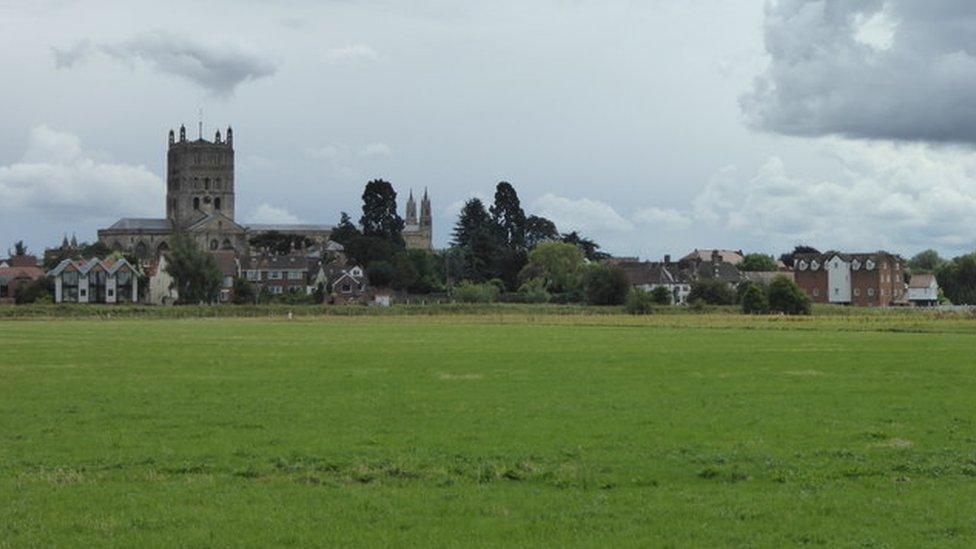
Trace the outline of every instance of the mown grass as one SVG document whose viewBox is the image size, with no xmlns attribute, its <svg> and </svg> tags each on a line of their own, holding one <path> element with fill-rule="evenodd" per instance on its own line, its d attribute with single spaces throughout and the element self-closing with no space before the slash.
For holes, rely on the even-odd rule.
<svg viewBox="0 0 976 549">
<path fill-rule="evenodd" d="M 976 539 L 976 416 L 974 412 L 976 323 L 964 317 L 897 315 L 792 319 L 717 314 L 638 317 L 598 315 L 555 316 L 507 310 L 500 314 L 296 319 L 221 319 L 0 322 L 0 545 L 121 546 L 581 545 L 648 546 L 798 545 L 865 546 L 973 545 Z"/>
</svg>

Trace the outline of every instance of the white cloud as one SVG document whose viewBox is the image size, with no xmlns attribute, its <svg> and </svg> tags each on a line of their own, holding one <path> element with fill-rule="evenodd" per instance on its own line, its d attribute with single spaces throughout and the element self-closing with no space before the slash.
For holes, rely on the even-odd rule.
<svg viewBox="0 0 976 549">
<path fill-rule="evenodd" d="M 633 223 L 621 216 L 607 203 L 586 198 L 572 199 L 548 193 L 533 202 L 535 213 L 553 221 L 562 232 L 580 231 L 586 234 L 598 234 L 610 232 L 625 232 L 633 230 Z"/>
<path fill-rule="evenodd" d="M 840 166 L 838 176 L 829 178 L 808 178 L 792 174 L 782 160 L 774 157 L 765 162 L 754 176 L 743 178 L 731 167 L 718 172 L 694 200 L 692 215 L 721 229 L 734 232 L 752 241 L 785 247 L 802 242 L 829 248 L 862 249 L 891 248 L 898 249 L 940 246 L 959 251 L 976 245 L 976 226 L 971 222 L 976 216 L 976 159 L 968 151 L 915 144 L 894 144 L 829 139 L 822 142 L 823 152 Z"/>
<path fill-rule="evenodd" d="M 365 146 L 361 152 L 362 156 L 388 156 L 392 154 L 392 148 L 384 143 L 380 142 L 374 142 Z"/>
<path fill-rule="evenodd" d="M 378 53 L 371 47 L 367 45 L 357 44 L 355 45 L 348 45 L 326 51 L 325 59 L 331 62 L 356 61 L 373 61 L 379 58 Z"/>
<path fill-rule="evenodd" d="M 144 167 L 109 162 L 99 159 L 97 155 L 83 149 L 81 141 L 77 136 L 41 125 L 32 129 L 27 150 L 21 161 L 0 168 L 0 212 L 5 215 L 26 214 L 60 222 L 105 222 L 118 217 L 145 217 L 162 215 L 159 209 L 164 202 L 165 187 L 160 178 Z"/>
<path fill-rule="evenodd" d="M 56 66 L 61 69 L 73 68 L 79 62 L 98 56 L 118 61 L 133 66 L 140 62 L 159 72 L 182 78 L 210 91 L 213 95 L 224 98 L 231 96 L 240 84 L 273 75 L 277 69 L 277 63 L 250 48 L 234 43 L 203 42 L 191 37 L 157 31 L 140 34 L 123 42 L 107 44 L 95 44 L 88 40 L 84 40 L 69 48 L 52 48 Z"/>
<path fill-rule="evenodd" d="M 284 208 L 274 206 L 266 203 L 262 203 L 250 213 L 247 218 L 249 223 L 270 224 L 293 224 L 302 223 L 302 220 L 297 216 Z"/>
<path fill-rule="evenodd" d="M 976 96 L 969 91 L 976 87 L 976 13 L 970 0 L 948 0 L 921 2 L 914 0 L 781 0 L 767 4 L 765 18 L 765 45 L 770 58 L 769 67 L 756 79 L 752 90 L 739 100 L 750 124 L 759 129 L 797 136 L 842 135 L 846 137 L 931 142 L 976 143 Z"/>
<path fill-rule="evenodd" d="M 676 231 L 686 229 L 692 225 L 693 221 L 689 215 L 674 209 L 665 209 L 654 207 L 648 207 L 638 210 L 633 217 L 634 221 L 640 224 L 654 227 L 662 230 L 671 231 Z"/>
</svg>

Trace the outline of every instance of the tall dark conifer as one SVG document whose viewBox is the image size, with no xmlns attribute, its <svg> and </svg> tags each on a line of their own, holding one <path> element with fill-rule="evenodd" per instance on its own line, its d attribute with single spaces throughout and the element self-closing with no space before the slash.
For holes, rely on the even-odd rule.
<svg viewBox="0 0 976 549">
<path fill-rule="evenodd" d="M 376 237 L 386 239 L 392 243 L 401 247 L 403 246 L 402 231 L 404 227 L 404 222 L 397 212 L 396 193 L 389 182 L 382 180 L 374 180 L 367 183 L 363 195 L 363 214 L 360 221 L 363 235 L 369 237 Z"/>
</svg>

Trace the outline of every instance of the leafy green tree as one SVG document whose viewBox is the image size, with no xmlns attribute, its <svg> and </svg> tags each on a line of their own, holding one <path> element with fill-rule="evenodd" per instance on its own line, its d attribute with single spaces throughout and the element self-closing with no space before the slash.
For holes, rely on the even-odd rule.
<svg viewBox="0 0 976 549">
<path fill-rule="evenodd" d="M 600 246 L 592 240 L 581 236 L 575 231 L 564 234 L 561 238 L 563 242 L 573 244 L 579 247 L 583 252 L 586 259 L 590 261 L 601 261 L 610 257 L 610 254 L 600 251 Z"/>
<path fill-rule="evenodd" d="M 525 227 L 525 248 L 528 250 L 535 248 L 540 242 L 560 240 L 560 235 L 555 224 L 551 221 L 543 217 L 534 215 L 527 216 Z"/>
<path fill-rule="evenodd" d="M 521 301 L 528 303 L 547 303 L 551 297 L 545 286 L 545 282 L 540 279 L 533 279 L 525 282 L 519 287 L 517 293 Z"/>
<path fill-rule="evenodd" d="M 623 304 L 631 288 L 630 284 L 625 273 L 619 266 L 606 264 L 590 265 L 585 271 L 584 282 L 588 303 L 592 305 L 619 305 Z"/>
<path fill-rule="evenodd" d="M 403 248 L 402 231 L 404 227 L 404 222 L 397 212 L 396 193 L 389 182 L 379 179 L 367 183 L 362 197 L 363 201 L 362 209 L 363 213 L 360 222 L 364 236 L 382 238 L 388 240 L 396 246 Z"/>
<path fill-rule="evenodd" d="M 744 256 L 743 261 L 737 266 L 740 271 L 747 272 L 776 272 L 779 268 L 777 262 L 772 256 L 759 253 L 751 253 Z"/>
<path fill-rule="evenodd" d="M 794 265 L 794 256 L 801 254 L 820 254 L 819 250 L 813 247 L 801 244 L 794 247 L 793 251 L 781 255 L 779 259 L 786 265 L 792 268 Z"/>
<path fill-rule="evenodd" d="M 490 209 L 492 219 L 500 231 L 503 242 L 512 250 L 521 250 L 525 248 L 526 217 L 517 194 L 513 186 L 507 182 L 501 182 L 497 185 L 493 203 Z"/>
<path fill-rule="evenodd" d="M 946 262 L 936 250 L 930 249 L 921 252 L 912 257 L 908 262 L 909 269 L 914 273 L 934 273 Z"/>
<path fill-rule="evenodd" d="M 789 315 L 807 315 L 811 314 L 812 307 L 810 298 L 798 287 L 794 281 L 785 276 L 777 276 L 769 285 L 767 291 L 769 310 L 772 312 L 781 313 Z"/>
<path fill-rule="evenodd" d="M 671 305 L 673 297 L 671 291 L 665 286 L 655 286 L 650 292 L 650 298 L 656 305 Z"/>
<path fill-rule="evenodd" d="M 462 278 L 477 282 L 487 280 L 494 277 L 494 265 L 499 249 L 498 233 L 492 220 L 479 199 L 475 198 L 467 201 L 462 209 L 453 232 L 453 245 L 462 250 L 464 261 Z"/>
<path fill-rule="evenodd" d="M 44 276 L 31 282 L 17 292 L 15 298 L 16 304 L 48 303 L 53 302 L 54 292 L 55 294 L 54 279 L 50 277 Z"/>
<path fill-rule="evenodd" d="M 419 274 L 413 263 L 404 251 L 395 255 L 391 262 L 393 269 L 393 276 L 390 285 L 392 288 L 400 291 L 408 291 L 417 284 L 419 278 Z"/>
<path fill-rule="evenodd" d="M 740 300 L 743 313 L 748 314 L 767 314 L 769 311 L 769 302 L 766 292 L 763 287 L 755 283 L 746 283 L 746 288 L 742 295 Z"/>
<path fill-rule="evenodd" d="M 345 212 L 341 212 L 339 224 L 331 231 L 330 240 L 345 246 L 350 242 L 363 235 L 360 231 L 353 223 L 349 215 Z"/>
<path fill-rule="evenodd" d="M 26 256 L 28 253 L 28 248 L 25 244 L 23 240 L 20 240 L 14 243 L 14 250 L 12 255 L 17 256 Z"/>
<path fill-rule="evenodd" d="M 200 249 L 192 239 L 184 234 L 179 234 L 171 240 L 171 249 L 166 270 L 173 278 L 181 302 L 190 304 L 211 303 L 217 300 L 223 276 L 213 256 Z"/>
<path fill-rule="evenodd" d="M 365 268 L 367 277 L 371 286 L 376 287 L 387 287 L 391 286 L 396 276 L 396 270 L 391 262 L 383 260 L 369 262 Z"/>
<path fill-rule="evenodd" d="M 398 249 L 395 245 L 385 238 L 379 237 L 359 236 L 354 238 L 344 245 L 346 256 L 353 262 L 364 266 L 370 262 L 379 261 L 391 262 Z"/>
<path fill-rule="evenodd" d="M 692 303 L 697 302 L 702 302 L 709 305 L 732 305 L 735 301 L 735 294 L 726 282 L 718 279 L 702 279 L 692 283 L 688 297 L 688 301 Z"/>
<path fill-rule="evenodd" d="M 235 277 L 233 281 L 233 303 L 238 304 L 254 304 L 257 300 L 257 292 L 253 284 L 241 277 Z"/>
<path fill-rule="evenodd" d="M 519 275 L 520 280 L 524 281 L 538 279 L 543 280 L 546 290 L 552 293 L 563 293 L 577 290 L 581 285 L 581 272 L 584 265 L 584 257 L 581 249 L 573 244 L 551 241 L 539 243 L 529 254 L 528 262 Z"/>
<path fill-rule="evenodd" d="M 416 274 L 415 280 L 406 288 L 409 292 L 417 294 L 427 294 L 438 290 L 444 285 L 441 276 L 442 270 L 439 264 L 438 257 L 435 253 L 425 250 L 413 249 L 415 250 L 407 250 L 403 257 L 412 265 L 413 270 Z"/>
<path fill-rule="evenodd" d="M 651 292 L 638 288 L 634 288 L 628 294 L 625 303 L 625 309 L 628 314 L 637 315 L 646 315 L 652 313 L 657 302 Z"/>
<path fill-rule="evenodd" d="M 936 278 L 944 294 L 953 304 L 962 305 L 971 305 L 976 304 L 976 253 L 957 257 L 941 265 L 936 272 Z"/>
</svg>

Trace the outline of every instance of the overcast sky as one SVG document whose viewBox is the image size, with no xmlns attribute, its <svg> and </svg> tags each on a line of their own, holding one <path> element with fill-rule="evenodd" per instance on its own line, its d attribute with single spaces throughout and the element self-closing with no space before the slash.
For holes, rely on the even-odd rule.
<svg viewBox="0 0 976 549">
<path fill-rule="evenodd" d="M 976 247 L 976 3 L 968 0 L 557 0 L 462 2 L 445 0 L 215 1 L 0 0 L 0 247 L 23 237 L 35 251 L 56 243 L 65 231 L 87 241 L 119 217 L 163 217 L 166 133 L 184 122 L 195 137 L 198 109 L 203 108 L 206 135 L 233 125 L 237 158 L 237 216 L 240 221 L 334 223 L 343 209 L 358 217 L 363 184 L 374 177 L 390 180 L 403 198 L 428 186 L 433 202 L 436 246 L 445 246 L 462 200 L 474 195 L 489 199 L 498 180 L 513 182 L 527 211 L 549 217 L 563 230 L 580 230 L 614 253 L 652 258 L 710 246 L 780 253 L 798 243 L 855 251 L 887 249 L 907 255 L 931 246 L 950 256 Z"/>
</svg>

